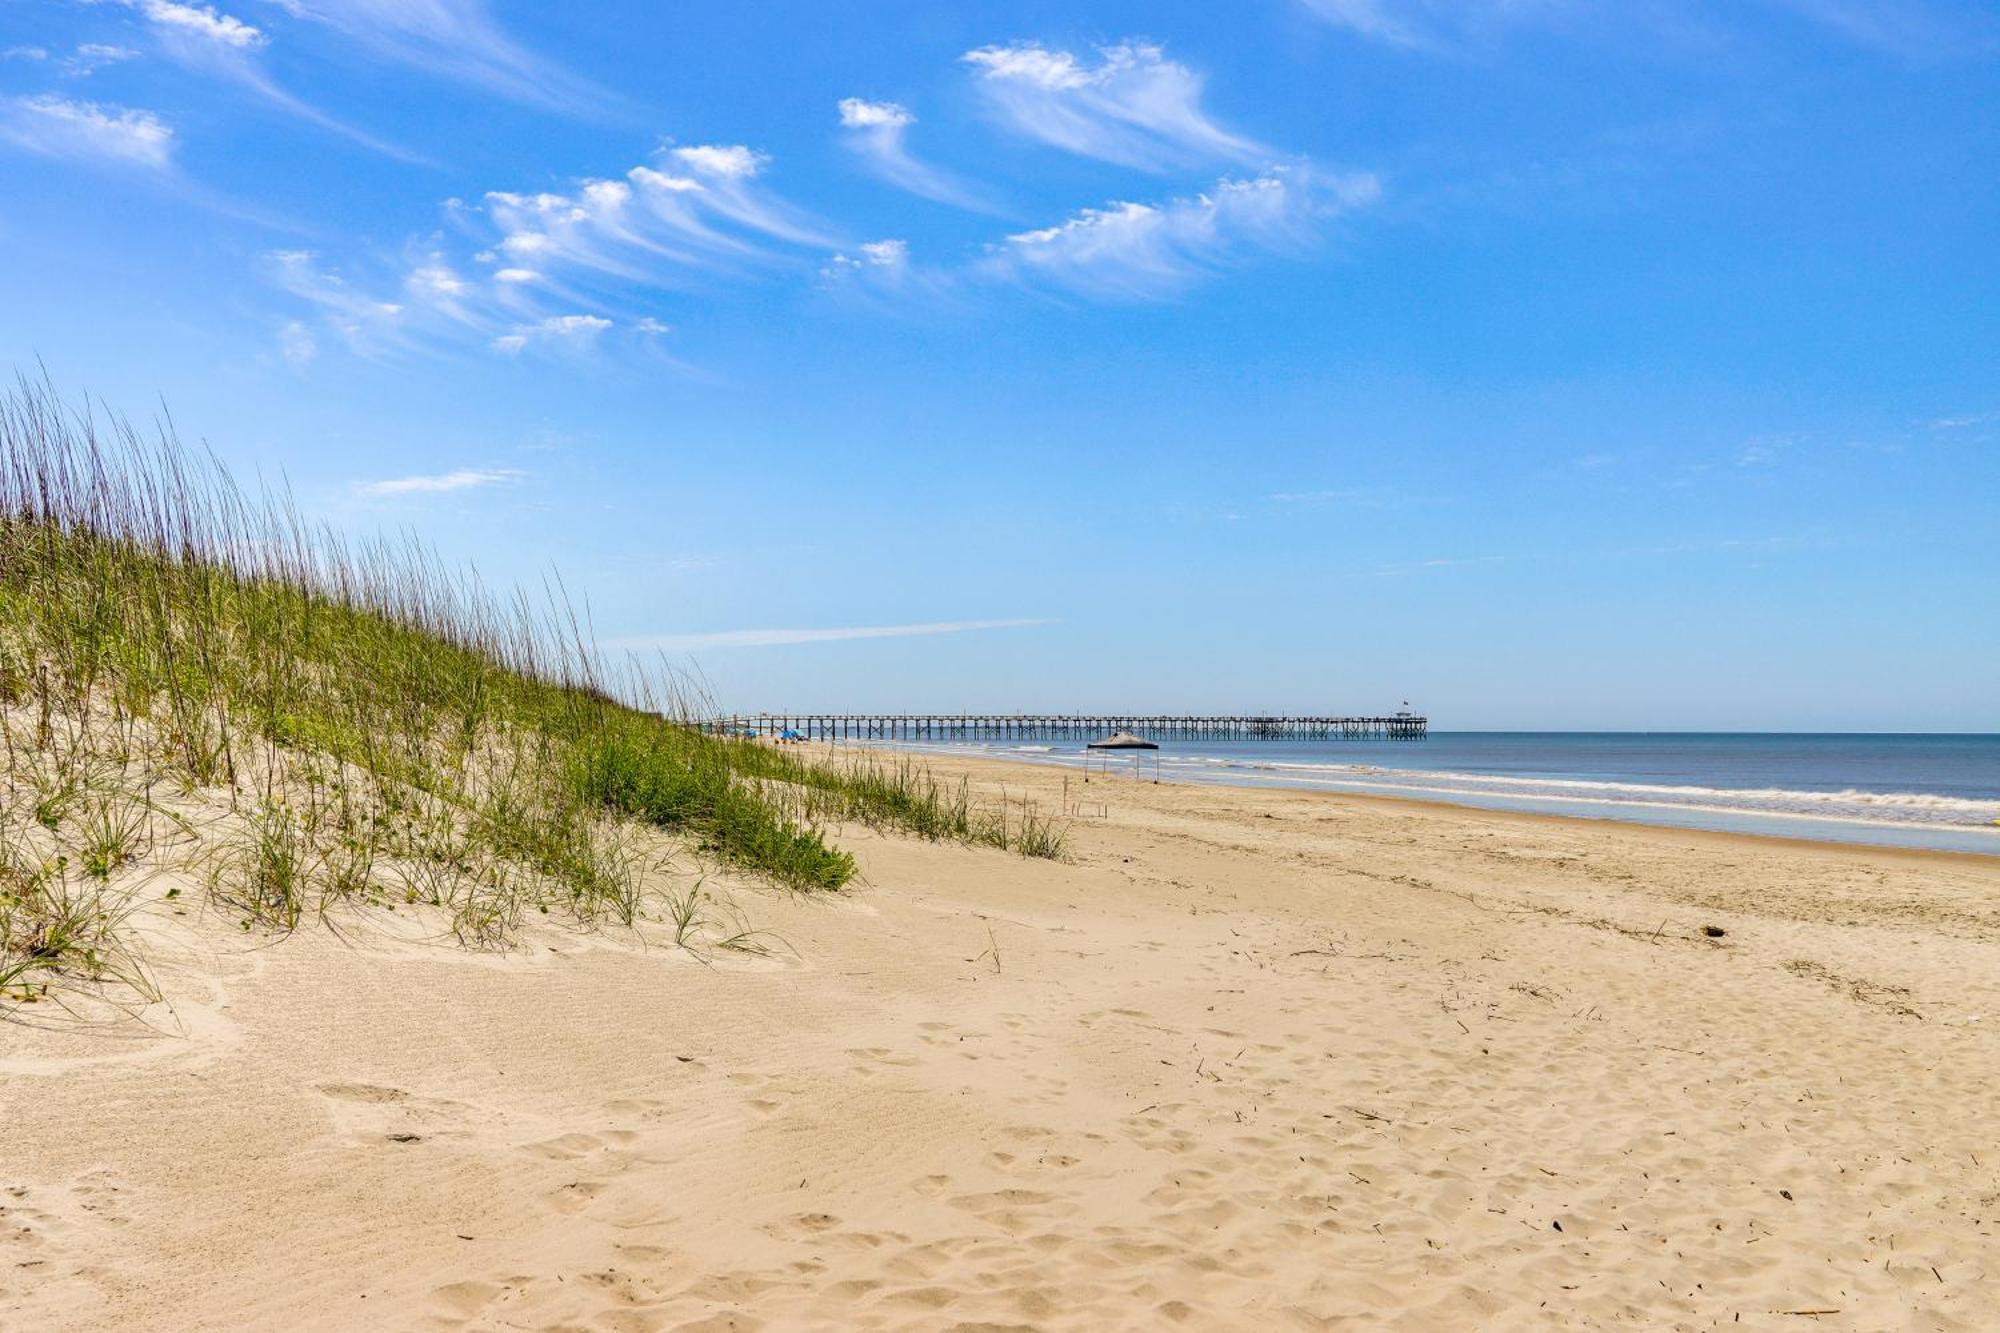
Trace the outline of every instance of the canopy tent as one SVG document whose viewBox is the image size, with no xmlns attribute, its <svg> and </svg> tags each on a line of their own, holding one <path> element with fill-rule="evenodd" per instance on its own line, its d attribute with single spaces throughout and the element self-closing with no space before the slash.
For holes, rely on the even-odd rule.
<svg viewBox="0 0 2000 1333">
<path fill-rule="evenodd" d="M 1094 750 L 1156 750 L 1160 748 L 1156 743 L 1138 736 L 1128 731 L 1121 730 L 1099 740 L 1089 742 L 1088 748 Z"/>
</svg>

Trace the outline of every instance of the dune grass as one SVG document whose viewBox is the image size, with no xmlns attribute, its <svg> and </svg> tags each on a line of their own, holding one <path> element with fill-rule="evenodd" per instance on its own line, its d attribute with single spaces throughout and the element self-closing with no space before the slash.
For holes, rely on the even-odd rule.
<svg viewBox="0 0 2000 1333">
<path fill-rule="evenodd" d="M 115 980 L 143 991 L 141 972 L 115 941 L 133 900 L 129 871 L 163 840 L 189 847 L 208 901 L 251 929 L 288 930 L 341 904 L 437 909 L 466 944 L 501 945 L 527 913 L 557 915 L 581 925 L 633 925 L 648 914 L 661 831 L 713 859 L 798 890 L 837 890 L 856 873 L 852 856 L 829 843 L 826 828 L 842 822 L 1058 856 L 1063 832 L 1031 808 L 993 813 L 912 763 L 830 762 L 701 730 L 693 703 L 669 673 L 604 660 L 559 586 L 498 598 L 409 539 L 354 542 L 304 521 L 285 495 L 247 495 L 210 455 L 68 407 L 46 385 L 24 382 L 0 399 L 0 731 L 10 791 L 0 814 L 0 992 L 31 998 L 55 978 Z M 191 802 L 231 813 L 199 830 L 174 811 Z"/>
</svg>

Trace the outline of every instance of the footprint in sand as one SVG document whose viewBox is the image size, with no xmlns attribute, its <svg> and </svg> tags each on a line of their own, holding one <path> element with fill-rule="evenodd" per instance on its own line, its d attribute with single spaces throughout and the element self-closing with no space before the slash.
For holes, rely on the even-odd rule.
<svg viewBox="0 0 2000 1333">
<path fill-rule="evenodd" d="M 850 1067 L 851 1072 L 867 1077 L 871 1077 L 881 1072 L 880 1066 L 903 1068 L 915 1066 L 918 1062 L 915 1057 L 895 1054 L 889 1047 L 848 1048 L 845 1053 L 860 1062 Z"/>
<path fill-rule="evenodd" d="M 337 1123 L 353 1136 L 402 1145 L 419 1143 L 431 1138 L 463 1138 L 467 1134 L 464 1124 L 470 1109 L 465 1104 L 445 1099 L 421 1097 L 396 1087 L 364 1083 L 334 1083 L 319 1085 L 318 1091 L 329 1101 Z"/>
<path fill-rule="evenodd" d="M 1006 1188 L 994 1191 L 958 1196 L 946 1201 L 952 1206 L 979 1215 L 987 1215 L 1023 1207 L 1037 1207 L 1055 1202 L 1056 1196 L 1044 1192 L 1015 1188 Z"/>
<path fill-rule="evenodd" d="M 791 1224 L 798 1229 L 810 1233 L 820 1233 L 832 1230 L 840 1226 L 840 1218 L 823 1212 L 809 1212 L 797 1215 L 791 1219 Z"/>
<path fill-rule="evenodd" d="M 437 1288 L 432 1292 L 432 1299 L 448 1314 L 463 1319 L 469 1319 L 477 1315 L 501 1295 L 504 1289 L 493 1283 L 471 1280 L 454 1282 Z"/>
<path fill-rule="evenodd" d="M 547 1195 L 546 1200 L 555 1211 L 564 1215 L 575 1215 L 588 1207 L 609 1188 L 605 1183 L 591 1180 L 576 1180 L 561 1186 Z"/>
<path fill-rule="evenodd" d="M 534 1156 L 553 1161 L 569 1161 L 616 1148 L 626 1147 L 638 1138 L 633 1131 L 613 1129 L 597 1133 L 571 1132 L 546 1140 L 523 1146 L 522 1151 Z"/>
</svg>

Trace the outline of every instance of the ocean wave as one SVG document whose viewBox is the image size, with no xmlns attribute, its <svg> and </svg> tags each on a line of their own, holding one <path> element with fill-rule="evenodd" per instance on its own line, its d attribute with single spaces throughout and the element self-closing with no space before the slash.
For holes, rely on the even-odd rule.
<svg viewBox="0 0 2000 1333">
<path fill-rule="evenodd" d="M 1669 809 L 1720 816 L 1762 815 L 1885 827 L 1988 830 L 2000 823 L 2000 801 L 1912 790 L 1871 790 L 1849 786 L 1835 790 L 1776 787 L 1736 787 L 1388 767 L 1371 763 L 1270 759 L 1208 754 L 1175 754 L 1171 750 L 1149 757 L 1185 780 L 1266 783 L 1471 802 L 1505 802 L 1509 807 Z M 1097 757 L 1063 746 L 946 743 L 909 747 L 944 752 L 978 752 L 1070 767 L 1099 761 Z"/>
<path fill-rule="evenodd" d="M 1323 782 L 1441 794 L 1584 800 L 1612 803 L 1671 804 L 1690 808 L 1899 819 L 1914 822 L 1989 824 L 2000 818 L 2000 802 L 1916 791 L 1812 790 L 1767 787 L 1745 788 L 1469 773 L 1455 770 L 1386 769 L 1368 765 L 1224 760 L 1222 765 L 1245 770 L 1318 777 Z"/>
</svg>

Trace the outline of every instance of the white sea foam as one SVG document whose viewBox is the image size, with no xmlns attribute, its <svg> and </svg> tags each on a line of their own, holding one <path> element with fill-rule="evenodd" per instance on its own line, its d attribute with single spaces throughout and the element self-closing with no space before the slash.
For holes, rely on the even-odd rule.
<svg viewBox="0 0 2000 1333">
<path fill-rule="evenodd" d="M 1369 765 L 1220 759 L 1204 756 L 1202 764 L 1289 775 L 1346 785 L 1465 796 L 1479 795 L 1679 806 L 1689 808 L 1850 817 L 1948 824 L 1987 825 L 2000 818 L 2000 802 L 1913 791 L 1880 792 L 1851 788 L 1823 791 L 1782 788 L 1742 788 L 1478 774 L 1452 770 L 1385 769 Z"/>
<path fill-rule="evenodd" d="M 1682 811 L 1690 824 L 1755 817 L 1809 821 L 1814 824 L 1911 830 L 1913 836 L 2000 837 L 2000 800 L 1910 790 L 1874 791 L 1849 786 L 1833 790 L 1775 787 L 1739 787 L 1477 773 L 1454 769 L 1390 768 L 1371 763 L 1262 759 L 1242 755 L 1176 754 L 1169 750 L 1154 757 L 1163 770 L 1187 780 L 1274 784 L 1436 799 L 1504 808 L 1610 812 L 1622 809 L 1641 819 L 1644 811 Z M 1101 761 L 1075 746 L 942 743 L 910 746 L 937 752 L 976 752 L 1072 767 Z"/>
</svg>

